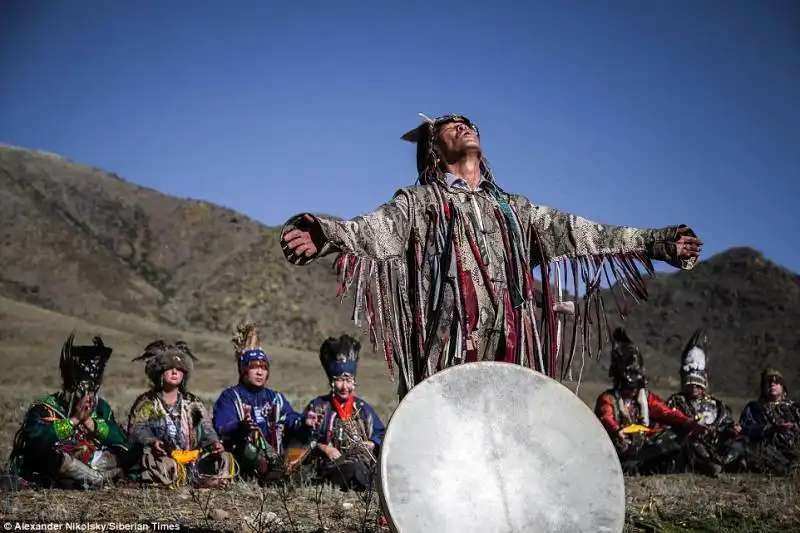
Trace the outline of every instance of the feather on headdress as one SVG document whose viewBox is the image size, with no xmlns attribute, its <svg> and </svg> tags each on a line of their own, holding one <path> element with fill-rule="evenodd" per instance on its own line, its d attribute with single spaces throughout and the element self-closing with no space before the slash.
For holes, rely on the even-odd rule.
<svg viewBox="0 0 800 533">
<path fill-rule="evenodd" d="M 708 385 L 707 358 L 707 334 L 704 328 L 697 328 L 687 343 L 681 355 L 681 368 L 680 372 L 683 385 L 695 385 L 706 389 Z"/>
<path fill-rule="evenodd" d="M 264 361 L 269 369 L 270 360 L 262 347 L 256 326 L 251 322 L 243 322 L 237 326 L 235 336 L 231 339 L 234 346 L 234 355 L 239 366 L 240 370 L 244 370 L 251 362 L 258 361 Z"/>
<path fill-rule="evenodd" d="M 320 361 L 330 381 L 339 376 L 347 375 L 355 377 L 360 353 L 361 345 L 356 339 L 348 335 L 344 334 L 338 338 L 330 337 L 324 341 L 320 349 Z"/>
<path fill-rule="evenodd" d="M 156 384 L 160 382 L 161 377 L 165 371 L 174 368 L 184 372 L 184 377 L 181 383 L 181 388 L 185 390 L 187 384 L 191 373 L 193 369 L 193 362 L 198 360 L 192 353 L 187 344 L 183 341 L 179 341 L 174 344 L 168 344 L 163 340 L 158 340 L 149 344 L 141 355 L 131 360 L 136 361 L 142 360 L 146 361 L 145 368 L 145 373 L 152 382 Z"/>
<path fill-rule="evenodd" d="M 71 394 L 77 392 L 95 394 L 101 386 L 106 365 L 113 351 L 111 347 L 106 347 L 99 336 L 94 336 L 92 345 L 74 345 L 75 332 L 72 331 L 62 347 L 59 364 L 64 391 Z"/>
</svg>

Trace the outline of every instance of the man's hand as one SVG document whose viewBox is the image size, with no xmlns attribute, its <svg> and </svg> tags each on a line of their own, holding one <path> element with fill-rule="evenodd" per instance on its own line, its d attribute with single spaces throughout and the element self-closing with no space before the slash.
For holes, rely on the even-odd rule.
<svg viewBox="0 0 800 533">
<path fill-rule="evenodd" d="M 302 226 L 292 230 L 283 235 L 281 241 L 282 247 L 288 248 L 296 258 L 303 256 L 310 258 L 316 255 L 325 243 L 325 238 L 320 224 L 315 218 L 309 215 L 305 215 L 302 220 Z"/>
<path fill-rule="evenodd" d="M 326 455 L 329 460 L 334 461 L 341 457 L 341 453 L 334 446 L 328 445 L 319 445 L 318 448 L 320 448 L 322 452 Z"/>
<path fill-rule="evenodd" d="M 733 425 L 733 432 L 737 435 L 741 434 L 742 430 L 742 429 L 741 425 L 737 423 Z"/>
<path fill-rule="evenodd" d="M 71 418 L 75 420 L 75 423 L 82 423 L 90 417 L 94 407 L 94 399 L 89 393 L 78 400 L 74 406 Z"/>
<path fill-rule="evenodd" d="M 163 441 L 157 440 L 152 444 L 153 451 L 156 456 L 163 456 L 167 455 L 166 452 Z"/>
<path fill-rule="evenodd" d="M 91 433 L 95 432 L 96 426 L 95 422 L 90 416 L 83 421 L 83 426 Z"/>
<path fill-rule="evenodd" d="M 304 422 L 306 426 L 313 429 L 317 429 L 322 422 L 322 416 L 314 411 L 309 411 L 306 415 Z"/>
<path fill-rule="evenodd" d="M 370 441 L 366 441 L 365 444 L 369 451 L 372 452 L 373 452 L 376 446 L 376 445 L 374 442 Z"/>
<path fill-rule="evenodd" d="M 697 237 L 688 234 L 684 234 L 679 236 L 678 240 L 676 241 L 677 255 L 678 259 L 682 260 L 686 260 L 694 258 L 698 258 L 702 249 L 703 242 Z"/>
</svg>

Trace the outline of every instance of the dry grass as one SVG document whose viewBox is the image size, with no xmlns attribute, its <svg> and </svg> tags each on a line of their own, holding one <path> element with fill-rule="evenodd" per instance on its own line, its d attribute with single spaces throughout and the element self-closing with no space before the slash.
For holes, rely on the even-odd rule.
<svg viewBox="0 0 800 533">
<path fill-rule="evenodd" d="M 82 492 L 56 491 L 20 491 L 1 495 L 0 517 L 44 521 L 95 521 L 180 523 L 188 527 L 219 531 L 266 532 L 375 531 L 378 508 L 374 497 L 365 502 L 355 494 L 303 486 L 295 490 L 271 489 L 263 490 L 251 484 L 238 483 L 226 489 L 214 491 L 139 489 L 119 487 L 95 492 L 90 499 Z M 185 339 L 201 360 L 192 378 L 192 389 L 210 404 L 223 388 L 237 380 L 228 336 L 198 332 L 179 332 L 123 315 L 108 314 L 100 326 L 0 297 L 0 357 L 4 371 L 0 376 L 0 453 L 5 459 L 25 409 L 34 398 L 59 389 L 58 357 L 61 344 L 70 330 L 76 328 L 80 342 L 87 342 L 92 334 L 100 334 L 116 350 L 109 364 L 102 393 L 124 425 L 132 399 L 148 386 L 141 365 L 130 361 L 149 342 L 157 338 Z M 669 476 L 628 479 L 628 531 L 732 531 L 737 532 L 800 531 L 800 487 L 797 480 L 749 476 L 724 476 L 716 480 L 693 476 Z M 285 393 L 297 410 L 328 387 L 316 354 L 266 346 L 273 360 L 270 386 Z M 359 394 L 374 405 L 385 421 L 396 405 L 394 384 L 389 380 L 384 361 L 368 354 L 359 368 Z M 605 385 L 583 383 L 579 395 L 590 404 Z M 737 410 L 743 401 L 731 400 Z"/>
</svg>

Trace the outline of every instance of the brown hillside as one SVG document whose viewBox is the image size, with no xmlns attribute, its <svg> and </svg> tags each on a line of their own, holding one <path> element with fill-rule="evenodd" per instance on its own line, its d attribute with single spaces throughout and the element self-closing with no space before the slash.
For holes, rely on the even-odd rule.
<svg viewBox="0 0 800 533">
<path fill-rule="evenodd" d="M 0 294 L 77 316 L 99 317 L 109 310 L 138 315 L 180 327 L 230 331 L 233 324 L 246 315 L 264 324 L 264 334 L 276 343 L 300 347 L 319 347 L 320 338 L 344 328 L 351 329 L 347 311 L 334 304 L 335 278 L 329 258 L 304 268 L 296 268 L 284 260 L 278 244 L 278 229 L 266 227 L 241 214 L 206 202 L 175 198 L 127 182 L 117 176 L 46 153 L 0 146 Z"/>
</svg>

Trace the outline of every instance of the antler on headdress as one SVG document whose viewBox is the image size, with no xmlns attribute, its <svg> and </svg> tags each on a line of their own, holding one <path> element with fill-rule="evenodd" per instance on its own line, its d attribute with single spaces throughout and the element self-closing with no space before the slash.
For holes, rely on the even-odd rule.
<svg viewBox="0 0 800 533">
<path fill-rule="evenodd" d="M 319 355 L 321 363 L 327 375 L 330 380 L 343 375 L 355 376 L 359 359 L 361 346 L 359 341 L 347 334 L 343 334 L 339 338 L 331 337 L 325 340 L 321 346 Z"/>
<path fill-rule="evenodd" d="M 99 336 L 93 337 L 93 345 L 78 346 L 74 344 L 75 332 L 72 331 L 62 347 L 59 364 L 64 391 L 69 392 L 96 393 L 101 386 L 106 365 L 113 351 L 111 347 L 106 347 Z"/>
</svg>

